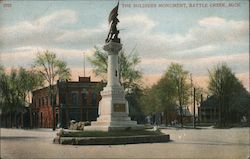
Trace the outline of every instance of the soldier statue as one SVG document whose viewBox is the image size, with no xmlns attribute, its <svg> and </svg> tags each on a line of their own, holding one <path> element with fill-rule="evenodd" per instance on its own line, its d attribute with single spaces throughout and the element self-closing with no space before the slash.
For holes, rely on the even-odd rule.
<svg viewBox="0 0 250 159">
<path fill-rule="evenodd" d="M 117 25 L 119 21 L 118 17 L 117 19 L 118 13 L 119 1 L 117 5 L 114 9 L 113 7 L 113 9 L 110 13 L 109 18 L 110 29 L 107 37 L 105 41 L 107 42 L 105 43 L 111 42 L 109 41 L 120 43 L 120 38 L 118 38 L 119 30 L 117 29 Z"/>
</svg>

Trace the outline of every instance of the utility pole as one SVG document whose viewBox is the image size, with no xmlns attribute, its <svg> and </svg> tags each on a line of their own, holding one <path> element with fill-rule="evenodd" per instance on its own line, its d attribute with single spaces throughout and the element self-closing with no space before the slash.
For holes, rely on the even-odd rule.
<svg viewBox="0 0 250 159">
<path fill-rule="evenodd" d="M 198 122 L 199 124 L 202 119 L 201 118 L 201 112 L 203 101 L 203 94 L 200 94 L 200 106 L 198 110 Z"/>
<path fill-rule="evenodd" d="M 193 90 L 193 84 L 192 73 L 190 73 L 190 86 L 191 84 L 190 89 L 190 109 L 191 107 L 191 106 L 193 102 L 192 103 Z"/>
<path fill-rule="evenodd" d="M 190 83 L 191 81 L 190 85 L 191 83 L 190 96 L 190 109 L 192 106 L 192 102 L 193 104 L 194 102 L 193 113 L 193 126 L 195 129 L 195 87 L 194 90 L 194 95 L 193 92 L 193 82 L 192 73 L 190 73 Z M 192 101 L 192 95 L 193 96 L 193 103 Z"/>
<path fill-rule="evenodd" d="M 191 86 L 190 93 L 190 102 L 192 105 L 192 90 L 193 86 L 192 73 L 190 73 L 190 82 Z"/>
<path fill-rule="evenodd" d="M 85 52 L 83 52 L 83 61 L 84 73 L 84 78 L 85 76 Z"/>
<path fill-rule="evenodd" d="M 195 100 L 195 96 L 196 90 L 194 86 L 193 92 L 194 90 L 193 99 L 193 127 L 195 128 L 196 125 L 195 124 L 196 120 L 195 122 L 196 119 L 195 114 L 195 102 L 196 104 Z"/>
</svg>

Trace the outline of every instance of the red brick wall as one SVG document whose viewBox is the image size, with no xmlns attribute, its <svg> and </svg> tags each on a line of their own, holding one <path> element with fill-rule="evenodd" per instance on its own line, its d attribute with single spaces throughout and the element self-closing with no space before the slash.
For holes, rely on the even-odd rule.
<svg viewBox="0 0 250 159">
<path fill-rule="evenodd" d="M 45 107 L 41 107 L 39 111 L 39 127 L 48 128 L 52 128 L 53 124 L 52 126 L 52 108 L 51 106 L 47 106 Z"/>
<path fill-rule="evenodd" d="M 99 102 L 101 99 L 100 92 L 97 92 L 96 97 L 96 106 L 93 106 L 92 99 L 92 95 L 95 84 L 101 84 L 97 82 L 84 82 L 80 81 L 82 82 L 63 82 L 58 84 L 60 85 L 55 85 L 57 88 L 58 93 L 57 91 L 55 110 L 55 117 L 56 119 L 56 114 L 58 114 L 58 122 L 60 122 L 60 115 L 62 115 L 60 109 L 60 105 L 64 99 L 65 103 L 64 107 L 66 111 L 66 117 L 64 114 L 63 120 L 67 122 L 68 125 L 69 121 L 69 114 L 71 110 L 72 106 L 72 100 L 71 93 L 75 91 L 78 95 L 78 103 L 79 111 L 81 114 L 81 120 L 83 120 L 84 113 L 83 115 L 84 108 L 85 109 L 93 108 L 97 109 L 99 104 Z M 53 120 L 52 111 L 52 106 L 51 108 L 48 92 L 48 87 L 46 87 L 32 92 L 33 96 L 32 103 L 32 111 L 37 115 L 37 119 L 34 122 L 35 127 L 52 128 L 53 124 L 52 125 Z M 83 101 L 82 97 L 83 89 L 85 89 L 88 91 L 87 102 L 87 106 L 83 106 Z"/>
<path fill-rule="evenodd" d="M 52 128 L 52 108 L 50 104 L 50 99 L 48 93 L 48 87 L 47 87 L 40 89 L 33 92 L 33 94 L 32 107 L 37 109 L 33 109 L 33 113 L 36 113 L 37 115 L 37 119 L 35 119 L 34 123 L 35 127 Z"/>
</svg>

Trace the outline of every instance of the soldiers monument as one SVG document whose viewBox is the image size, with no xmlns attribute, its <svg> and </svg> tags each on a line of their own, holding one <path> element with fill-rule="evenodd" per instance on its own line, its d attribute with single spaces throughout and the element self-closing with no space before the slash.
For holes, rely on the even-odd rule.
<svg viewBox="0 0 250 159">
<path fill-rule="evenodd" d="M 142 125 L 138 125 L 136 121 L 132 121 L 129 115 L 129 109 L 128 102 L 125 98 L 125 94 L 124 89 L 120 83 L 119 78 L 119 71 L 118 54 L 122 49 L 122 45 L 119 37 L 118 39 L 119 30 L 117 29 L 117 25 L 119 21 L 117 17 L 118 15 L 119 1 L 117 5 L 111 12 L 108 20 L 110 25 L 110 29 L 103 48 L 108 54 L 108 62 L 107 81 L 107 85 L 101 93 L 102 98 L 99 104 L 99 110 L 98 112 L 99 116 L 95 122 L 91 122 L 91 126 L 86 129 L 88 130 L 107 131 L 118 130 L 141 129 L 144 127 Z"/>
</svg>

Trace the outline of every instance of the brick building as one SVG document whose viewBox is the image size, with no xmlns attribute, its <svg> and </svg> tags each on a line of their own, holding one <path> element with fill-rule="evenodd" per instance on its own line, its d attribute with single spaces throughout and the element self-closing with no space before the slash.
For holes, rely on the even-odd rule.
<svg viewBox="0 0 250 159">
<path fill-rule="evenodd" d="M 90 77 L 79 77 L 79 81 L 71 81 L 57 82 L 57 84 L 53 86 L 54 92 L 53 100 L 55 108 L 55 123 L 56 125 L 60 124 L 61 127 L 68 127 L 70 120 L 81 121 L 92 121 L 97 119 L 98 113 L 98 105 L 101 98 L 100 92 L 104 86 L 104 82 L 91 82 Z M 32 123 L 33 127 L 52 128 L 53 124 L 52 125 L 53 119 L 51 102 L 49 96 L 49 87 L 44 87 L 46 88 L 39 89 L 32 92 L 32 103 L 31 107 L 32 113 Z"/>
</svg>

